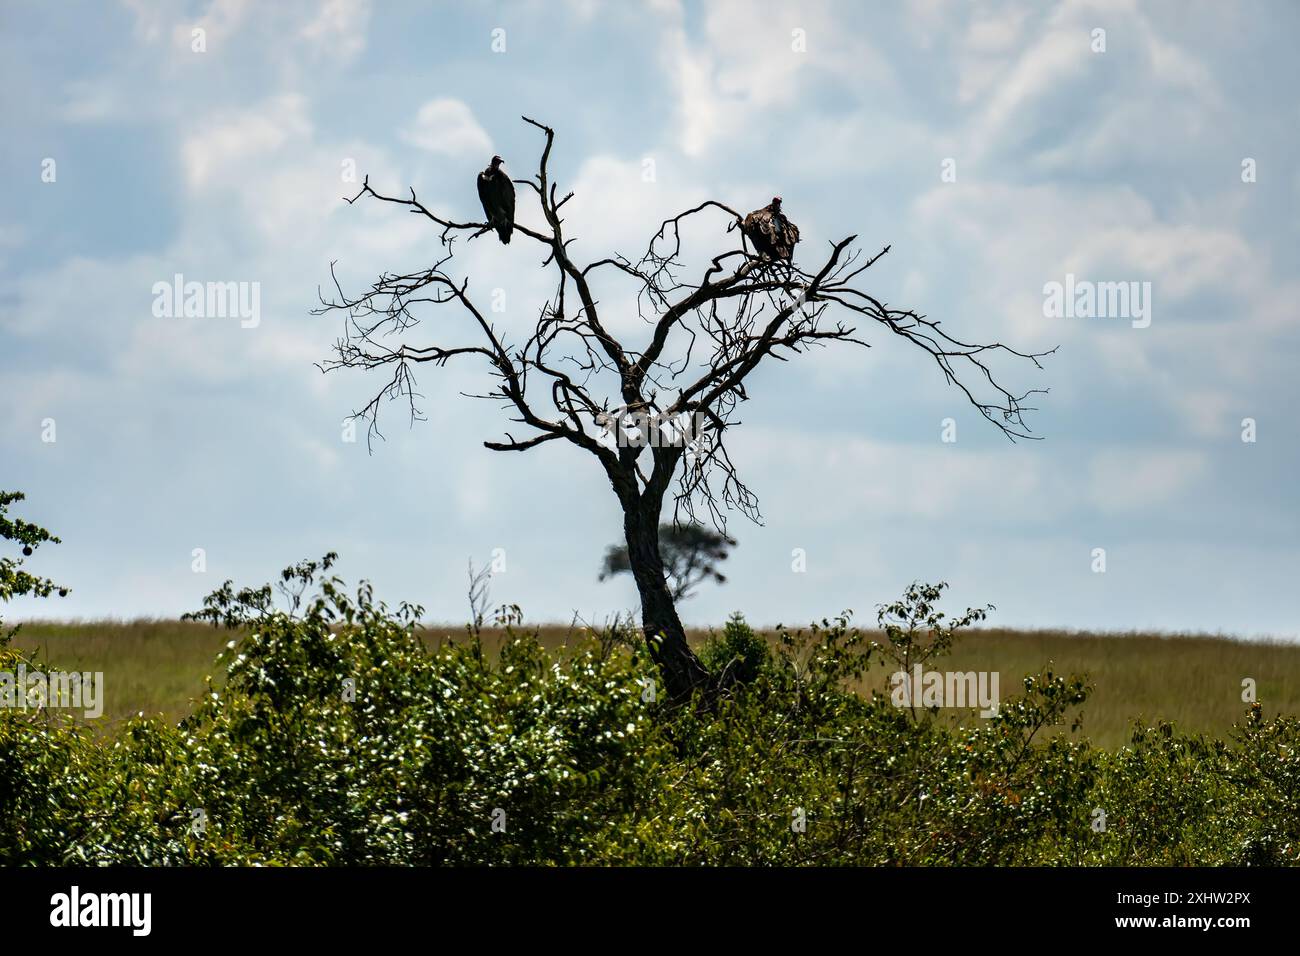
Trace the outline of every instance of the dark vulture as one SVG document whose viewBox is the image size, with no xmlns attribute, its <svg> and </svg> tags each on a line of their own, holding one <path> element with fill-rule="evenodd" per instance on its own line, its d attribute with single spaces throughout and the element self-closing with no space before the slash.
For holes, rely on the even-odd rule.
<svg viewBox="0 0 1300 956">
<path fill-rule="evenodd" d="M 752 243 L 759 254 L 769 259 L 791 261 L 794 246 L 799 240 L 799 230 L 781 211 L 781 197 L 774 197 L 771 204 L 746 216 L 742 224 L 742 232 Z"/>
<path fill-rule="evenodd" d="M 510 241 L 514 225 L 515 191 L 510 178 L 501 167 L 503 161 L 500 156 L 493 156 L 488 168 L 479 174 L 477 178 L 478 192 L 488 225 L 496 230 L 501 242 L 507 245 Z"/>
</svg>

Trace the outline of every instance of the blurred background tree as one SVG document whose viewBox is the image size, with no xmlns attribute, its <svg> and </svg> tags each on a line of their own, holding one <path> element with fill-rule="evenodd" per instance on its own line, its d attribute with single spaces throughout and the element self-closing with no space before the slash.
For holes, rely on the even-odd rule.
<svg viewBox="0 0 1300 956">
<path fill-rule="evenodd" d="M 728 557 L 729 549 L 735 547 L 736 541 L 727 535 L 700 524 L 685 524 L 677 526 L 669 522 L 660 525 L 659 532 L 660 549 L 664 564 L 665 579 L 675 602 L 692 596 L 695 588 L 705 580 L 712 579 L 721 585 L 726 579 L 717 566 Z M 608 546 L 599 580 L 603 581 L 621 573 L 632 573 L 627 546 L 623 544 Z"/>
</svg>

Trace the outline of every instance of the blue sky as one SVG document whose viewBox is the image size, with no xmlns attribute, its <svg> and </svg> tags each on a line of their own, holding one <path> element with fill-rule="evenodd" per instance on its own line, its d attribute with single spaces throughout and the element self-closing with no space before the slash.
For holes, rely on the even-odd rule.
<svg viewBox="0 0 1300 956">
<path fill-rule="evenodd" d="M 1297 328 L 1300 186 L 1295 4 L 1182 2 L 604 3 L 133 2 L 0 4 L 0 178 L 0 486 L 28 492 L 24 515 L 52 527 L 65 543 L 39 552 L 39 568 L 74 588 L 57 605 L 17 604 L 9 616 L 164 616 L 195 608 L 224 578 L 259 584 L 291 561 L 338 549 L 345 577 L 370 577 L 383 598 L 422 602 L 436 620 L 464 619 L 466 562 L 504 549 L 507 570 L 492 581 L 493 602 L 518 602 L 531 620 L 595 618 L 636 603 L 631 581 L 597 583 L 601 552 L 620 532 L 618 507 L 596 462 L 560 442 L 517 456 L 483 449 L 507 424 L 495 406 L 459 397 L 485 381 L 472 365 L 421 372 L 425 421 L 408 428 L 400 405 L 383 410 L 384 443 L 345 443 L 340 422 L 378 387 L 374 378 L 319 373 L 340 321 L 309 314 L 334 259 L 345 283 L 430 264 L 438 234 L 394 207 L 344 203 L 348 162 L 390 193 L 413 186 L 427 205 L 459 219 L 478 216 L 472 178 L 495 151 L 522 177 L 540 149 L 525 113 L 557 128 L 553 173 L 574 195 L 567 224 L 580 257 L 641 250 L 661 218 L 711 197 L 747 210 L 781 194 L 809 255 L 852 233 L 868 252 L 893 245 L 864 281 L 877 298 L 939 318 L 955 336 L 1060 350 L 1043 369 L 1007 367 L 1014 384 L 1052 389 L 1031 424 L 1044 441 L 1009 444 L 898 338 L 863 330 L 873 348 L 818 351 L 758 372 L 731 450 L 764 510 L 762 527 L 736 516 L 728 582 L 681 606 L 687 622 L 716 623 L 737 607 L 757 622 L 801 623 L 853 607 L 863 618 L 915 578 L 952 582 L 954 604 L 995 603 L 995 624 L 1298 635 Z M 510 294 L 505 324 L 524 331 L 546 288 L 534 247 L 475 242 L 456 257 L 459 274 Z M 155 317 L 153 285 L 178 273 L 199 281 L 260 282 L 260 321 Z M 1151 283 L 1153 320 L 1045 316 L 1043 286 L 1066 278 Z M 634 316 L 614 315 L 621 333 L 642 335 Z M 792 549 L 806 551 L 807 572 L 791 571 Z M 956 421 L 956 442 L 941 441 L 944 418 Z M 1093 549 L 1106 549 L 1106 573 L 1094 573 Z M 206 573 L 192 571 L 193 549 L 205 549 Z M 1256 441 L 1242 442 L 1244 418 L 1256 421 Z"/>
</svg>

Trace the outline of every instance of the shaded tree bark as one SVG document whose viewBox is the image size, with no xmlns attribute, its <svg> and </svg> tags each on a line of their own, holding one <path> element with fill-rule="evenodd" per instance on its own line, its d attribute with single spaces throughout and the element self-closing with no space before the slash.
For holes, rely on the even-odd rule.
<svg viewBox="0 0 1300 956">
<path fill-rule="evenodd" d="M 665 570 L 659 548 L 658 532 L 660 517 L 660 508 L 639 503 L 624 512 L 624 530 L 631 567 L 640 598 L 643 628 L 652 654 L 663 675 L 669 695 L 675 700 L 681 700 L 690 695 L 693 690 L 706 684 L 709 678 L 708 673 L 689 646 L 665 574 Z"/>
</svg>

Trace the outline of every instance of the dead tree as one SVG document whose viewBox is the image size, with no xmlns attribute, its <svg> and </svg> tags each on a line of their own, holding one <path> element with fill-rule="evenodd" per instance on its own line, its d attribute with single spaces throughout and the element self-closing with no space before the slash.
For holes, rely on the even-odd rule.
<svg viewBox="0 0 1300 956">
<path fill-rule="evenodd" d="M 482 360 L 496 385 L 473 397 L 500 401 L 527 433 L 483 444 L 491 450 L 522 452 L 552 441 L 565 441 L 592 456 L 603 469 L 621 506 L 628 553 L 640 597 L 645 636 L 672 697 L 682 699 L 711 679 L 689 647 L 667 582 L 658 539 L 661 513 L 671 489 L 674 521 L 707 519 L 724 532 L 727 512 L 735 510 L 759 522 L 758 499 L 740 478 L 725 443 L 751 373 L 767 358 L 784 360 L 812 346 L 839 341 L 869 347 L 847 321 L 877 327 L 929 352 L 943 378 L 1010 439 L 1032 437 L 1024 419 L 1026 399 L 1042 388 L 1017 394 L 1002 386 L 990 362 L 1000 357 L 1038 363 L 1046 353 L 1024 353 L 998 343 L 970 344 L 951 337 L 923 315 L 888 307 L 856 284 L 889 247 L 867 258 L 854 248 L 855 235 L 830 243 L 825 259 L 812 269 L 770 260 L 752 251 L 739 228 L 741 213 L 712 199 L 662 221 L 639 260 L 619 254 L 583 264 L 572 258 L 562 210 L 573 194 L 562 195 L 547 171 L 554 140 L 554 130 L 525 116 L 545 137 L 535 176 L 514 181 L 533 190 L 543 225 L 516 222 L 515 231 L 539 245 L 556 284 L 525 340 L 505 334 L 471 295 L 469 280 L 451 274 L 456 239 L 473 240 L 490 229 L 485 222 L 457 222 L 423 206 L 412 189 L 408 198 L 380 194 L 366 181 L 349 203 L 365 197 L 404 207 L 440 229 L 443 256 L 428 268 L 408 274 L 383 274 L 357 297 L 345 294 L 330 264 L 335 297 L 322 298 L 316 313 L 346 312 L 345 331 L 321 369 L 385 369 L 385 384 L 354 416 L 368 421 L 370 439 L 378 435 L 378 412 L 384 399 L 407 400 L 412 420 L 420 418 L 414 374 L 417 367 L 470 358 Z M 611 335 L 593 284 L 608 277 L 635 284 L 637 309 L 649 338 L 638 350 Z M 714 247 L 691 264 L 683 250 L 683 227 L 721 215 L 721 222 L 707 232 Z M 411 341 L 442 306 L 457 310 L 469 337 L 452 339 L 450 321 L 441 325 L 432 345 Z M 712 254 L 730 235 L 734 248 Z M 841 317 L 831 325 L 825 314 L 833 306 Z"/>
</svg>

